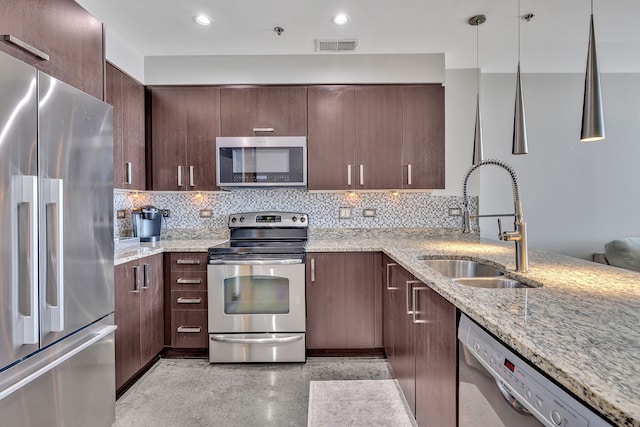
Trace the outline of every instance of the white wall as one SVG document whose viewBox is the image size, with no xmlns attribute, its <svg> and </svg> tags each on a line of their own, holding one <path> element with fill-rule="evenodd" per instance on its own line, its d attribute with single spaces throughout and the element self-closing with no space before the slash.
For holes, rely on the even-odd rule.
<svg viewBox="0 0 640 427">
<path fill-rule="evenodd" d="M 105 40 L 106 50 L 105 55 L 107 60 L 143 84 L 145 83 L 144 68 L 144 56 L 116 32 L 107 26 L 105 33 L 106 33 L 106 42 Z"/>
<path fill-rule="evenodd" d="M 588 259 L 593 251 L 602 251 L 605 243 L 617 237 L 640 235 L 637 219 L 640 205 L 636 183 L 639 169 L 640 146 L 640 74 L 605 74 L 601 75 L 607 139 L 601 142 L 579 143 L 584 82 L 584 75 L 572 74 L 527 74 L 522 77 L 528 133 L 529 154 L 524 156 L 511 156 L 515 83 L 515 76 L 503 74 L 483 75 L 481 106 L 484 128 L 485 158 L 498 158 L 504 160 L 515 168 L 518 174 L 525 218 L 528 224 L 530 247 L 551 250 Z M 498 168 L 487 167 L 474 173 L 481 175 L 480 194 L 480 209 L 482 213 L 513 212 L 510 180 L 508 174 Z M 495 219 L 481 221 L 482 237 L 497 238 Z"/>
<path fill-rule="evenodd" d="M 180 84 L 297 84 L 352 83 L 440 83 L 444 81 L 444 54 L 395 54 L 391 55 L 343 54 L 314 54 L 316 55 L 210 56 L 181 56 L 145 57 L 145 83 L 149 85 Z"/>
</svg>

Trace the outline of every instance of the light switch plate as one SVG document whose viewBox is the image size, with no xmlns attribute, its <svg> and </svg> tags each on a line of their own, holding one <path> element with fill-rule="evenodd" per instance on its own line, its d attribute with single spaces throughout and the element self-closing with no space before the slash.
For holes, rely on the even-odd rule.
<svg viewBox="0 0 640 427">
<path fill-rule="evenodd" d="M 449 208 L 449 216 L 461 216 L 462 214 L 461 208 Z"/>
<path fill-rule="evenodd" d="M 377 213 L 377 211 L 378 210 L 374 209 L 369 208 L 371 209 L 364 209 L 363 212 L 363 216 L 366 217 L 376 217 Z"/>
<path fill-rule="evenodd" d="M 352 211 L 350 207 L 340 207 L 339 210 L 339 218 L 342 219 L 347 219 L 351 218 L 351 215 Z"/>
<path fill-rule="evenodd" d="M 122 209 L 123 210 L 117 210 L 117 219 L 125 219 L 126 217 L 126 210 Z"/>
<path fill-rule="evenodd" d="M 200 209 L 199 214 L 200 218 L 211 218 L 212 216 L 212 210 L 210 209 Z"/>
</svg>

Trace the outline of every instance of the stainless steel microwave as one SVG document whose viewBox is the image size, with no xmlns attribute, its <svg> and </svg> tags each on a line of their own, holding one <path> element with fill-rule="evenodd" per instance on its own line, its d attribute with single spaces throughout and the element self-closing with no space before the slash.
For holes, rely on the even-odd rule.
<svg viewBox="0 0 640 427">
<path fill-rule="evenodd" d="M 290 137 L 216 137 L 216 182 L 219 187 L 224 188 L 253 187 L 307 187 L 307 138 L 303 136 L 299 137 L 288 136 Z"/>
</svg>

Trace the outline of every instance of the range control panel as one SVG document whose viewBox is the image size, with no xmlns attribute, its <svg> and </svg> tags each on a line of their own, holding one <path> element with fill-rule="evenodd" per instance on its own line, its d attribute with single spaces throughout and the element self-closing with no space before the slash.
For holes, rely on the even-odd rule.
<svg viewBox="0 0 640 427">
<path fill-rule="evenodd" d="M 234 214 L 229 216 L 228 226 L 231 228 L 250 228 L 271 227 L 304 228 L 308 227 L 308 215 L 304 213 L 282 212 L 249 212 Z"/>
<path fill-rule="evenodd" d="M 545 425 L 551 427 L 591 427 L 610 426 L 607 422 L 589 408 L 567 393 L 540 373 L 501 343 L 464 315 L 462 314 L 458 330 L 458 338 L 473 355 L 495 379 L 498 387 L 502 388 L 501 392 L 510 394 L 533 415 Z"/>
</svg>

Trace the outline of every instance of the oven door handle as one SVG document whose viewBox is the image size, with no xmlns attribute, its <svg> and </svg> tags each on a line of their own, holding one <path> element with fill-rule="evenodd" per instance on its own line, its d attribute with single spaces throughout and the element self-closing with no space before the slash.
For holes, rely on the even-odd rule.
<svg viewBox="0 0 640 427">
<path fill-rule="evenodd" d="M 263 260 L 257 259 L 253 260 L 213 260 L 208 263 L 211 265 L 283 265 L 302 264 L 304 260 L 300 259 L 265 259 Z"/>
<path fill-rule="evenodd" d="M 234 338 L 226 336 L 218 335 L 211 335 L 211 340 L 218 342 L 224 343 L 243 344 L 261 344 L 284 343 L 290 343 L 302 340 L 302 335 L 278 338 Z"/>
</svg>

